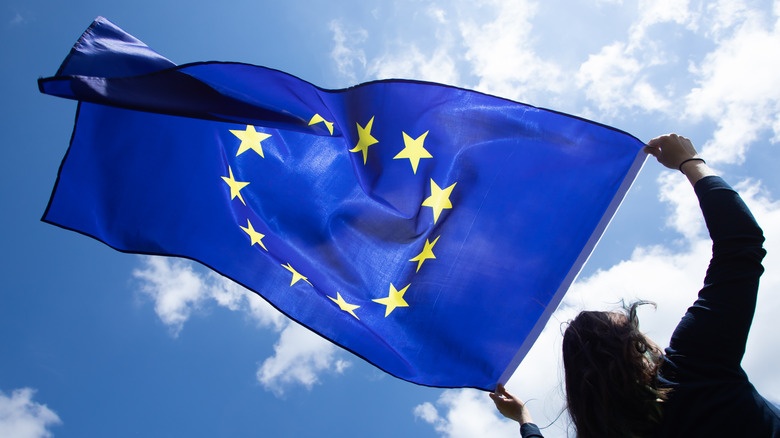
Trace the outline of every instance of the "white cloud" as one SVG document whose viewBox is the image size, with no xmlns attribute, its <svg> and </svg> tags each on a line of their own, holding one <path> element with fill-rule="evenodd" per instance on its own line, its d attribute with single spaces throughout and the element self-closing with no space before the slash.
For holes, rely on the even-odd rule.
<svg viewBox="0 0 780 438">
<path fill-rule="evenodd" d="M 171 333 L 176 337 L 193 312 L 213 302 L 234 311 L 244 311 L 262 327 L 269 327 L 277 331 L 282 330 L 286 324 L 287 318 L 258 296 L 227 278 L 210 271 L 203 274 L 195 272 L 193 262 L 173 258 L 141 256 L 143 268 L 134 270 L 133 275 L 139 282 L 139 291 L 154 302 L 155 311 L 162 322 L 169 326 Z"/>
<path fill-rule="evenodd" d="M 331 55 L 340 74 L 352 82 L 357 81 L 358 77 L 362 77 L 366 67 L 366 57 L 364 51 L 359 47 L 368 37 L 368 32 L 364 29 L 359 27 L 355 28 L 346 29 L 341 20 L 332 20 L 330 23 L 330 29 L 333 33 L 333 40 L 334 44 Z"/>
<path fill-rule="evenodd" d="M 427 14 L 441 24 L 446 23 L 447 19 L 446 18 L 446 11 L 431 4 L 427 9 Z"/>
<path fill-rule="evenodd" d="M 683 114 L 690 121 L 712 120 L 718 125 L 713 136 L 701 150 L 711 163 L 741 163 L 748 148 L 767 131 L 773 132 L 772 142 L 780 140 L 780 85 L 775 77 L 780 68 L 780 28 L 778 24 L 779 2 L 775 2 L 773 11 L 748 7 L 744 1 L 724 0 L 690 6 L 688 1 L 667 0 L 661 1 L 644 0 L 638 4 L 638 13 L 624 40 L 613 41 L 588 57 L 576 74 L 577 84 L 600 113 L 597 117 L 615 117 L 630 114 L 656 112 L 676 118 Z M 715 46 L 710 52 L 703 55 L 687 47 L 692 41 Z M 653 27 L 660 24 L 667 24 L 664 28 Z M 693 85 L 685 85 L 692 79 Z"/>
<path fill-rule="evenodd" d="M 382 53 L 368 61 L 367 75 L 380 79 L 391 78 L 408 78 L 426 80 L 471 88 L 508 98 L 529 101 L 559 94 L 567 86 L 567 82 L 559 66 L 542 58 L 536 53 L 533 27 L 531 21 L 537 11 L 537 3 L 530 0 L 516 1 L 505 0 L 457 1 L 446 10 L 430 5 L 425 11 L 427 31 L 432 31 L 435 35 L 431 44 L 426 47 L 419 38 L 410 40 L 407 32 Z M 476 84 L 466 80 L 467 75 L 472 75 L 476 80 Z"/>
<path fill-rule="evenodd" d="M 701 214 L 689 184 L 679 174 L 665 173 L 660 176 L 660 198 L 671 207 L 666 223 L 670 232 L 681 237 L 664 246 L 637 247 L 630 259 L 576 281 L 532 348 L 507 385 L 509 391 L 526 400 L 536 423 L 543 427 L 553 423 L 544 433 L 548 438 L 567 437 L 571 429 L 566 414 L 557 419 L 564 407 L 563 375 L 560 354 L 563 323 L 573 318 L 581 309 L 598 309 L 609 310 L 618 307 L 621 300 L 649 299 L 658 303 L 658 309 L 646 306 L 640 310 L 641 329 L 664 346 L 684 312 L 695 298 L 695 292 L 700 288 L 711 253 L 711 243 L 701 221 L 692 219 L 692 213 Z M 757 181 L 745 181 L 735 185 L 764 229 L 768 254 L 764 261 L 767 271 L 762 278 L 756 315 L 751 332 L 743 365 L 754 384 L 764 396 L 775 402 L 780 401 L 780 380 L 776 375 L 776 365 L 780 360 L 780 352 L 775 346 L 776 326 L 773 322 L 780 311 L 780 296 L 766 292 L 780 289 L 780 271 L 771 267 L 780 265 L 780 202 L 773 200 Z M 463 430 L 469 430 L 469 424 L 484 425 L 495 423 L 495 409 L 485 393 L 473 395 L 471 391 L 445 391 L 438 403 L 446 412 L 441 415 L 431 403 L 420 404 L 415 410 L 415 416 L 431 424 L 444 437 L 467 436 L 483 436 L 485 430 L 458 435 L 459 421 L 468 421 Z M 517 432 L 507 431 L 505 435 L 491 433 L 492 436 L 516 436 Z"/>
<path fill-rule="evenodd" d="M 705 223 L 698 205 L 698 201 L 695 194 L 689 185 L 680 179 L 679 172 L 665 171 L 659 176 L 658 181 L 660 185 L 659 200 L 666 203 L 671 210 L 670 214 L 666 217 L 666 225 L 679 233 L 681 237 L 698 240 L 702 238 L 706 237 Z"/>
<path fill-rule="evenodd" d="M 11 26 L 20 25 L 26 23 L 27 20 L 19 13 L 17 12 L 14 16 L 10 21 Z"/>
<path fill-rule="evenodd" d="M 435 430 L 443 436 L 455 438 L 482 437 L 488 435 L 495 437 L 514 437 L 519 436 L 519 428 L 517 424 L 500 418 L 492 401 L 483 392 L 471 389 L 462 390 L 445 390 L 436 402 L 447 414 L 441 415 L 432 403 L 427 402 L 417 406 L 414 410 L 414 416 L 434 426 Z"/>
<path fill-rule="evenodd" d="M 367 75 L 375 79 L 383 79 L 400 78 L 431 81 L 453 85 L 462 85 L 457 63 L 458 59 L 458 50 L 452 30 L 453 23 L 447 18 L 447 14 L 444 10 L 431 5 L 424 12 L 425 22 L 429 31 L 433 30 L 434 36 L 430 50 L 420 48 L 419 39 L 410 39 L 407 34 L 397 40 L 383 53 L 374 57 L 368 64 Z"/>
<path fill-rule="evenodd" d="M 394 53 L 387 53 L 374 59 L 367 70 L 368 74 L 376 79 L 405 78 L 432 81 L 454 85 L 458 85 L 459 77 L 454 59 L 449 54 L 449 47 L 445 44 L 438 46 L 431 54 L 423 53 L 416 45 L 412 44 L 401 51 Z"/>
<path fill-rule="evenodd" d="M 267 389 L 278 395 L 282 395 L 286 387 L 292 384 L 300 384 L 309 389 L 320 380 L 318 376 L 321 372 L 342 373 L 350 364 L 338 358 L 339 348 L 296 323 L 291 322 L 284 328 L 274 349 L 274 356 L 268 358 L 262 363 L 257 372 L 257 379 Z"/>
<path fill-rule="evenodd" d="M 623 42 L 616 42 L 602 48 L 599 53 L 590 55 L 587 60 L 580 67 L 576 75 L 577 85 L 583 88 L 587 98 L 596 105 L 599 110 L 608 116 L 616 116 L 626 109 L 646 111 L 664 111 L 670 107 L 670 100 L 651 85 L 646 76 L 645 70 L 655 61 L 643 61 L 635 48 Z"/>
<path fill-rule="evenodd" d="M 276 332 L 282 331 L 287 325 L 289 321 L 287 317 L 282 314 L 263 299 L 251 292 L 247 291 L 245 296 L 246 300 L 245 302 L 246 306 L 241 309 L 248 313 L 251 318 L 255 320 L 259 328 L 269 328 Z"/>
<path fill-rule="evenodd" d="M 695 16 L 689 9 L 689 0 L 641 0 L 638 6 L 638 19 L 632 26 L 630 32 L 630 38 L 632 45 L 642 45 L 648 29 L 652 26 L 661 23 L 674 23 L 690 27 L 696 27 L 693 21 Z"/>
<path fill-rule="evenodd" d="M 341 374 L 351 363 L 342 359 L 343 352 L 334 345 L 288 319 L 256 294 L 228 279 L 210 271 L 203 274 L 196 272 L 192 262 L 170 258 L 143 256 L 143 267 L 134 271 L 133 276 L 140 281 L 140 291 L 154 302 L 155 311 L 162 322 L 169 326 L 174 337 L 183 329 L 184 324 L 196 310 L 215 304 L 246 315 L 256 322 L 259 328 L 268 328 L 280 335 L 274 349 L 274 355 L 264 360 L 257 372 L 257 379 L 266 389 L 280 396 L 290 385 L 302 385 L 310 390 L 319 380 L 318 376 L 325 372 Z"/>
<path fill-rule="evenodd" d="M 424 421 L 431 424 L 435 424 L 440 418 L 437 410 L 434 405 L 429 402 L 424 402 L 424 403 L 415 407 L 413 412 L 415 417 Z"/>
<path fill-rule="evenodd" d="M 553 62 L 542 59 L 534 50 L 533 26 L 532 19 L 537 14 L 538 4 L 529 0 L 484 0 L 480 2 L 468 2 L 469 11 L 462 11 L 461 15 L 466 18 L 459 25 L 461 34 L 466 51 L 465 58 L 470 64 L 470 72 L 480 80 L 476 88 L 482 91 L 521 101 L 533 101 L 536 94 L 549 93 L 559 93 L 564 89 L 566 79 L 560 67 Z M 493 17 L 492 21 L 485 21 L 484 7 L 490 5 Z M 475 13 L 478 8 L 483 8 L 482 14 Z"/>
<path fill-rule="evenodd" d="M 748 7 L 743 0 L 717 0 L 708 3 L 705 7 L 705 13 L 701 16 L 703 30 L 707 36 L 717 41 L 724 35 L 733 31 L 732 27 L 742 22 L 753 13 Z"/>
<path fill-rule="evenodd" d="M 637 18 L 628 30 L 626 41 L 615 41 L 603 47 L 598 53 L 589 55 L 588 59 L 580 66 L 576 76 L 577 85 L 584 89 L 585 95 L 605 115 L 615 117 L 627 110 L 634 112 L 666 112 L 677 109 L 673 107 L 670 92 L 661 90 L 656 85 L 655 68 L 678 62 L 676 57 L 664 51 L 660 41 L 653 39 L 649 34 L 651 27 L 663 23 L 673 23 L 691 29 L 695 28 L 694 14 L 689 10 L 688 1 L 674 0 L 644 0 L 638 3 Z"/>
<path fill-rule="evenodd" d="M 155 311 L 160 319 L 169 326 L 174 336 L 178 335 L 184 323 L 189 317 L 193 309 L 198 307 L 206 297 L 206 290 L 200 277 L 193 272 L 189 264 L 183 261 L 169 259 L 161 257 L 143 257 L 145 268 L 133 271 L 134 277 L 141 280 L 140 291 L 155 302 Z"/>
<path fill-rule="evenodd" d="M 207 296 L 214 299 L 219 306 L 225 307 L 233 311 L 239 310 L 242 305 L 244 297 L 250 292 L 236 283 L 228 279 L 213 272 L 209 272 L 204 282 L 202 283 L 206 284 Z"/>
<path fill-rule="evenodd" d="M 736 12 L 724 2 L 719 2 L 715 19 L 724 28 L 718 31 L 718 46 L 705 56 L 702 62 L 691 67 L 692 73 L 696 76 L 698 85 L 686 97 L 687 114 L 695 119 L 708 118 L 716 122 L 718 127 L 712 139 L 705 144 L 702 153 L 712 162 L 737 163 L 743 162 L 748 146 L 758 139 L 763 130 L 774 131 L 774 142 L 780 137 L 780 84 L 776 79 L 776 72 L 780 70 L 780 30 L 777 13 L 771 18 L 756 11 L 745 11 L 739 7 Z M 722 17 L 731 17 L 728 22 Z"/>
<path fill-rule="evenodd" d="M 9 397 L 0 390 L 0 436 L 4 437 L 25 438 L 36 438 L 51 437 L 52 433 L 48 429 L 52 426 L 61 424 L 61 420 L 56 413 L 50 410 L 46 405 L 31 401 L 35 392 L 32 388 L 15 389 Z"/>
</svg>

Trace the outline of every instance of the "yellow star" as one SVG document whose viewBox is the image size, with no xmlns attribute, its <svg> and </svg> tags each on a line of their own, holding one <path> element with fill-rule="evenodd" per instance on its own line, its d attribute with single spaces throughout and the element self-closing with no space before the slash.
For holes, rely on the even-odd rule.
<svg viewBox="0 0 780 438">
<path fill-rule="evenodd" d="M 261 239 L 266 236 L 254 230 L 251 222 L 247 218 L 248 228 L 240 227 L 240 228 L 247 233 L 250 237 L 251 241 L 250 246 L 255 244 L 259 244 L 264 250 L 268 251 Z"/>
<path fill-rule="evenodd" d="M 409 307 L 408 303 L 402 298 L 407 289 L 409 288 L 410 284 L 405 287 L 400 291 L 397 291 L 395 287 L 391 283 L 388 297 L 379 299 L 374 299 L 373 301 L 387 306 L 385 316 L 386 317 L 397 307 Z"/>
<path fill-rule="evenodd" d="M 434 259 L 436 258 L 432 251 L 433 248 L 440 236 L 438 236 L 431 244 L 427 238 L 422 252 L 412 259 L 408 261 L 417 261 L 418 263 L 416 272 L 419 272 L 420 267 L 426 259 Z"/>
<path fill-rule="evenodd" d="M 424 141 L 429 131 L 427 131 L 416 139 L 413 139 L 404 132 L 402 132 L 405 145 L 404 149 L 393 158 L 396 159 L 408 158 L 409 159 L 415 175 L 420 159 L 425 158 L 433 158 L 424 147 Z"/>
<path fill-rule="evenodd" d="M 373 115 L 365 128 L 361 127 L 359 123 L 356 123 L 358 131 L 359 139 L 357 145 L 349 152 L 358 152 L 362 151 L 365 166 L 367 159 L 368 147 L 379 142 L 371 134 L 372 125 L 374 120 Z"/>
<path fill-rule="evenodd" d="M 307 278 L 299 273 L 288 263 L 287 265 L 281 265 L 285 268 L 291 272 L 292 272 L 292 279 L 290 285 L 290 286 L 294 285 L 297 281 L 302 280 L 303 280 L 311 285 Z"/>
<path fill-rule="evenodd" d="M 229 166 L 229 177 L 222 176 L 222 179 L 227 183 L 230 188 L 231 194 L 231 200 L 238 197 L 244 205 L 246 205 L 239 191 L 249 184 L 249 182 L 243 182 L 235 181 L 231 168 Z"/>
<path fill-rule="evenodd" d="M 318 123 L 324 123 L 329 131 L 330 135 L 333 135 L 333 128 L 334 124 L 331 122 L 326 121 L 323 117 L 318 114 L 315 114 L 312 118 L 309 123 L 309 125 L 312 125 Z"/>
<path fill-rule="evenodd" d="M 438 185 L 431 178 L 431 189 L 432 195 L 423 201 L 422 206 L 425 206 L 433 208 L 434 220 L 434 224 L 436 223 L 443 209 L 452 209 L 452 204 L 449 199 L 449 197 L 454 187 L 457 183 L 455 183 L 444 189 L 440 189 Z"/>
<path fill-rule="evenodd" d="M 247 125 L 247 129 L 243 131 L 239 130 L 231 130 L 229 131 L 241 140 L 241 141 L 236 157 L 250 149 L 254 151 L 264 158 L 263 150 L 261 144 L 262 141 L 270 137 L 270 134 L 256 132 L 255 127 L 251 125 Z"/>
<path fill-rule="evenodd" d="M 359 319 L 352 310 L 354 310 L 360 307 L 360 306 L 350 304 L 345 301 L 337 291 L 337 298 L 333 298 L 329 296 L 327 297 L 336 303 L 337 303 L 341 310 L 349 313 L 357 319 Z"/>
</svg>

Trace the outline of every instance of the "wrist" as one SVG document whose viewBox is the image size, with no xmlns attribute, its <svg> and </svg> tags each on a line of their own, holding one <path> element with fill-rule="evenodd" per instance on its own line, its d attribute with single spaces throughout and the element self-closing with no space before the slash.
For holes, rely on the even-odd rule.
<svg viewBox="0 0 780 438">
<path fill-rule="evenodd" d="M 678 169 L 681 173 L 685 174 L 684 167 L 687 165 L 693 164 L 699 162 L 705 164 L 706 164 L 706 162 L 703 158 L 697 157 L 693 157 L 684 160 L 679 164 Z"/>
<path fill-rule="evenodd" d="M 716 174 L 706 163 L 703 159 L 698 158 L 696 159 L 686 160 L 679 166 L 680 170 L 686 177 L 689 181 L 691 185 L 695 185 L 697 181 L 707 176 L 716 175 Z"/>
</svg>

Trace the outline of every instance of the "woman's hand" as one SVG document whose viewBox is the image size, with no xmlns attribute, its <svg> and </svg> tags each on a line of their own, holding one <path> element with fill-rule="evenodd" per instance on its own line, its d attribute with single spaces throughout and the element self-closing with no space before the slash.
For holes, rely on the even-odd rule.
<svg viewBox="0 0 780 438">
<path fill-rule="evenodd" d="M 516 421 L 522 425 L 523 424 L 532 422 L 531 416 L 524 403 L 507 392 L 503 385 L 498 383 L 495 392 L 489 394 L 490 397 L 494 402 L 499 412 L 506 417 Z"/>
<path fill-rule="evenodd" d="M 668 134 L 653 139 L 644 147 L 644 152 L 652 155 L 657 159 L 659 163 L 670 169 L 679 170 L 684 173 L 691 183 L 694 184 L 703 177 L 715 174 L 706 164 L 700 156 L 689 139 L 675 134 Z"/>
<path fill-rule="evenodd" d="M 689 139 L 675 134 L 670 134 L 657 137 L 648 142 L 643 151 L 652 155 L 657 159 L 659 163 L 670 169 L 678 170 L 682 162 L 688 159 L 695 158 L 700 158 L 695 148 Z"/>
</svg>

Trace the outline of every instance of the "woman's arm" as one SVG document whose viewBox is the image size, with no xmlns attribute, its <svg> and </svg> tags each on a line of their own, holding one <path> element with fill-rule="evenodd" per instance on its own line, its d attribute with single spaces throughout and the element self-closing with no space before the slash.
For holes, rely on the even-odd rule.
<svg viewBox="0 0 780 438">
<path fill-rule="evenodd" d="M 674 333 L 667 354 L 676 355 L 678 363 L 687 362 L 698 364 L 692 378 L 711 378 L 715 376 L 704 376 L 698 366 L 708 364 L 708 369 L 726 373 L 738 373 L 754 311 L 759 278 L 763 271 L 761 261 L 766 252 L 762 249 L 763 234 L 749 210 L 737 193 L 705 164 L 687 138 L 671 134 L 652 139 L 644 151 L 655 156 L 663 166 L 683 172 L 694 187 L 713 243 L 713 254 L 702 288 L 695 303 L 691 306 Z"/>
</svg>

